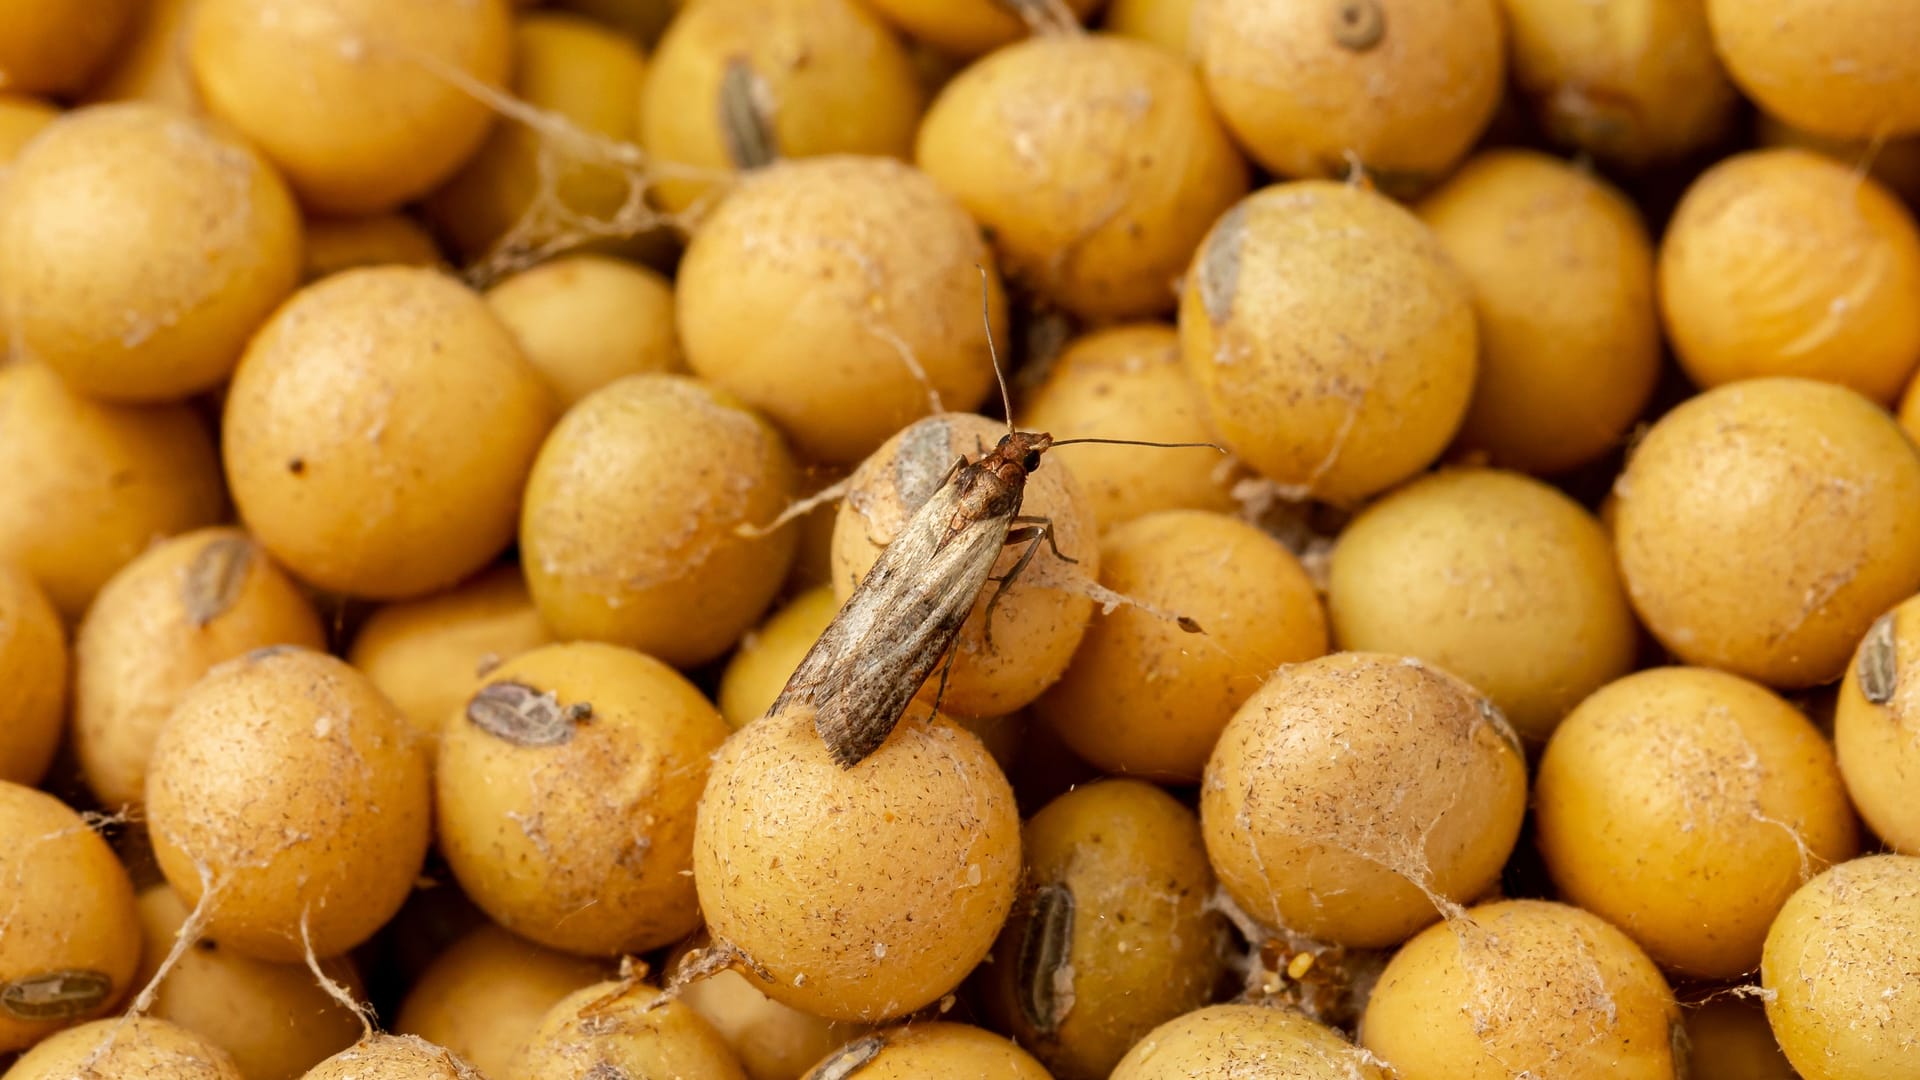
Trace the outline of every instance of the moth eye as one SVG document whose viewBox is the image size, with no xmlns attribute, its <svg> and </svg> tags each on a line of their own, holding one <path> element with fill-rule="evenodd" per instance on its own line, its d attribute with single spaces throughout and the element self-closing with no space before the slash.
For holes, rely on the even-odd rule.
<svg viewBox="0 0 1920 1080">
<path fill-rule="evenodd" d="M 1029 451 L 1022 460 L 1022 466 L 1025 471 L 1030 472 L 1036 470 L 1040 462 L 1041 456 L 1039 452 L 1035 451 Z"/>
</svg>

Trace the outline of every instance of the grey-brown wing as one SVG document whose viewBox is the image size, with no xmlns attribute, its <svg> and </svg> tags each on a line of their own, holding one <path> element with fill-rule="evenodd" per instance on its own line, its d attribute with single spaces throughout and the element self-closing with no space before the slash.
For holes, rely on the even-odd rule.
<svg viewBox="0 0 1920 1080">
<path fill-rule="evenodd" d="M 815 727 L 838 764 L 848 769 L 878 749 L 960 630 L 1003 547 L 1010 519 L 1002 517 L 983 519 L 942 543 L 956 503 L 952 484 L 937 491 L 882 554 L 793 673 L 771 710 L 776 712 L 792 702 L 809 702 L 815 710 Z"/>
</svg>

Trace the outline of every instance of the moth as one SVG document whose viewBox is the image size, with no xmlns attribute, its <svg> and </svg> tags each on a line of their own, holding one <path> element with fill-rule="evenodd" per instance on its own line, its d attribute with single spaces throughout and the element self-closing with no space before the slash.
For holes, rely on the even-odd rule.
<svg viewBox="0 0 1920 1080">
<path fill-rule="evenodd" d="M 1100 438 L 1053 439 L 1049 433 L 1019 431 L 1009 422 L 1008 433 L 973 462 L 961 455 L 932 494 L 912 514 L 790 676 L 769 712 L 804 703 L 815 709 L 814 727 L 837 764 L 848 770 L 874 752 L 886 739 L 943 655 L 947 657 L 935 703 L 937 710 L 955 654 L 954 644 L 982 589 L 991 581 L 997 586 L 983 613 L 986 644 L 991 647 L 992 611 L 1045 542 L 1054 557 L 1073 563 L 1055 544 L 1051 519 L 1020 513 L 1027 480 L 1050 448 L 1078 443 L 1221 448 L 1209 443 L 1156 443 Z M 1003 577 L 992 577 L 992 569 L 1006 546 L 1025 544 L 1020 557 Z M 1009 418 L 1013 415 L 995 351 L 992 359 Z M 1182 629 L 1199 632 L 1193 620 L 1180 618 Z"/>
</svg>

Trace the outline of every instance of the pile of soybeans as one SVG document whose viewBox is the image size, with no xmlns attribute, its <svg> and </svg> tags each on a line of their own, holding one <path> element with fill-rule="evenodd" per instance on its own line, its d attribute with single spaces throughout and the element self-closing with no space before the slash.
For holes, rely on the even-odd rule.
<svg viewBox="0 0 1920 1080">
<path fill-rule="evenodd" d="M 1920 3 L 1915 0 L 0 0 L 0 1080 L 1920 1080 Z M 842 754 L 847 716 L 875 748 Z"/>
</svg>

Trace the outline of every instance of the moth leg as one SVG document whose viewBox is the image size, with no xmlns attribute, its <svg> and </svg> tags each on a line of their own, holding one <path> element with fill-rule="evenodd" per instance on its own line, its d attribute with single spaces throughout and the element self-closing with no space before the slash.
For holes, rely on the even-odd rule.
<svg viewBox="0 0 1920 1080">
<path fill-rule="evenodd" d="M 967 459 L 964 454 L 961 454 L 943 477 L 936 489 L 945 487 L 961 469 L 967 465 Z"/>
<path fill-rule="evenodd" d="M 1010 545 L 1025 542 L 1026 546 L 1020 557 L 1006 574 L 988 579 L 997 583 L 996 590 L 990 598 L 983 617 L 984 625 L 983 639 L 988 651 L 992 650 L 991 629 L 993 611 L 1008 588 L 1022 571 L 1027 567 L 1037 552 L 1042 539 L 1051 540 L 1051 520 L 1039 519 L 1047 523 L 1036 525 L 1028 525 L 1008 531 L 1006 543 Z"/>
<path fill-rule="evenodd" d="M 1051 519 L 1043 516 L 1019 515 L 1010 520 L 1016 525 L 1039 525 L 1053 555 L 1062 561 L 1072 564 L 1077 564 L 1078 560 L 1064 555 L 1059 549 L 1055 540 Z M 1018 542 L 1014 537 L 1014 533 L 1022 533 L 1021 539 L 1028 535 L 1017 529 L 1009 534 L 1009 543 Z"/>
<path fill-rule="evenodd" d="M 944 698 L 944 694 L 955 658 L 959 650 L 956 639 L 955 645 L 950 646 L 945 660 L 942 665 L 936 696 L 932 707 L 933 712 L 937 713 Z"/>
<path fill-rule="evenodd" d="M 1005 575 L 990 575 L 986 580 L 998 583 L 1007 583 L 1024 568 L 1031 556 L 1030 551 L 1042 537 L 1044 527 L 1024 526 L 1009 530 L 1004 545 L 1011 546 L 1024 543 L 1028 545 L 1028 550 Z"/>
</svg>

